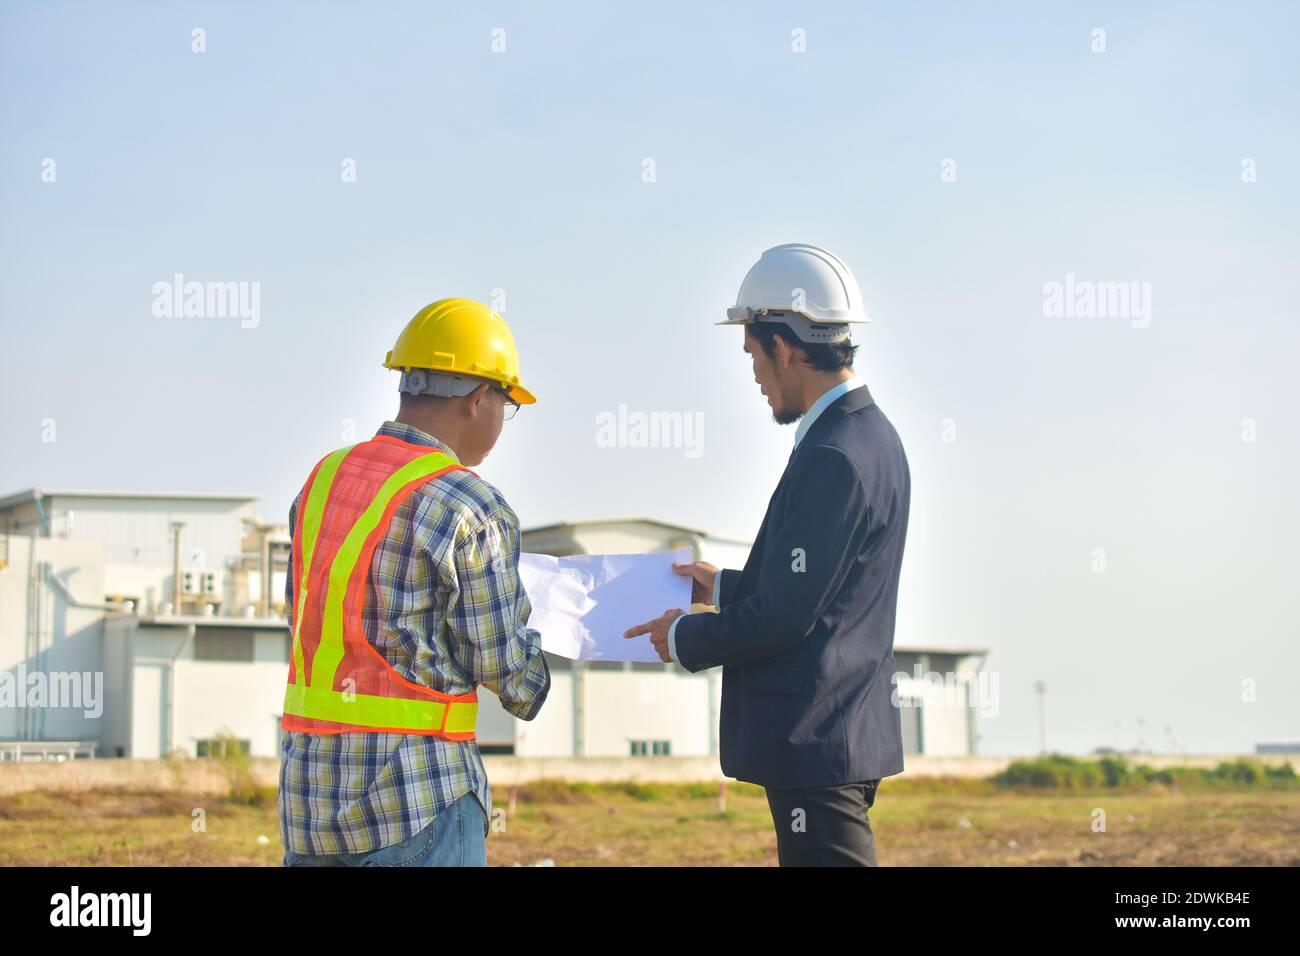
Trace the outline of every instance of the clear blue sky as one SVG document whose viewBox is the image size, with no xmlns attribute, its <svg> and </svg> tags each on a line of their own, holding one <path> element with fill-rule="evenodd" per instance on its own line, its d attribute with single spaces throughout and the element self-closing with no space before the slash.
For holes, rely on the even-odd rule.
<svg viewBox="0 0 1300 956">
<path fill-rule="evenodd" d="M 527 381 L 542 401 L 519 414 L 481 472 L 503 490 L 525 524 L 641 513 L 745 539 L 754 535 L 794 435 L 771 422 L 735 329 L 714 327 L 758 253 L 783 241 L 823 243 L 855 268 L 874 322 L 859 334 L 859 370 L 905 439 L 915 486 L 897 641 L 989 646 L 1000 681 L 1000 715 L 981 724 L 985 752 L 1032 752 L 1039 737 L 1032 681 L 1048 682 L 1048 743 L 1063 751 L 1136 743 L 1141 718 L 1148 746 L 1196 751 L 1249 750 L 1260 740 L 1300 739 L 1298 592 L 1300 386 L 1296 6 L 1288 3 L 1020 4 L 473 4 L 5 4 L 0 10 L 0 448 L 0 492 L 31 486 L 263 491 L 266 516 L 282 520 L 300 481 L 351 420 L 363 437 L 394 410 L 396 378 L 379 364 L 407 317 L 436 297 L 504 293 Z M 1150 282 L 1152 322 L 1046 319 L 1042 286 L 1066 278 Z M 154 318 L 151 287 L 179 272 L 191 280 L 260 282 L 261 320 Z M 596 417 L 619 408 L 703 414 L 703 450 L 598 447 Z M 193 28 L 205 29 L 207 53 L 191 52 Z M 356 159 L 357 182 L 340 181 L 344 159 Z M 956 159 L 957 182 L 941 182 L 941 163 Z M 806 30 L 806 53 L 791 52 L 793 29 Z M 1093 28 L 1106 30 L 1106 52 L 1091 52 Z M 1242 160 L 1254 159 L 1257 182 L 1242 183 Z M 506 53 L 491 51 L 493 29 L 505 29 Z M 53 158 L 57 181 L 42 184 L 42 160 Z M 657 181 L 642 182 L 643 159 L 655 160 Z M 1093 573 L 1094 548 L 1105 549 L 1106 573 Z"/>
</svg>

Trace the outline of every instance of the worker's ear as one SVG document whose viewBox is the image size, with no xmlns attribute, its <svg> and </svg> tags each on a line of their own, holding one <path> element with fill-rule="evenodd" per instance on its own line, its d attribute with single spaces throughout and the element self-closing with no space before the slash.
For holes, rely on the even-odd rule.
<svg viewBox="0 0 1300 956">
<path fill-rule="evenodd" d="M 485 407 L 483 404 L 492 385 L 485 382 L 476 388 L 467 395 L 467 408 L 472 416 L 476 415 Z"/>
<path fill-rule="evenodd" d="M 796 349 L 788 343 L 783 335 L 775 335 L 773 339 L 775 350 L 774 359 L 781 370 L 789 369 L 796 359 Z"/>
</svg>

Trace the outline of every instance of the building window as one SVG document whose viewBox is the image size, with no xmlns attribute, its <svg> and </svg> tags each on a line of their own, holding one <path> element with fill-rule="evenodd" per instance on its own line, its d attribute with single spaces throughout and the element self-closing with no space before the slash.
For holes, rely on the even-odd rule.
<svg viewBox="0 0 1300 956">
<path fill-rule="evenodd" d="M 198 757 L 220 757 L 234 754 L 228 752 L 227 745 L 233 743 L 227 740 L 207 739 L 201 739 L 196 742 L 196 753 Z M 250 753 L 251 744 L 250 740 L 237 740 L 239 752 L 245 755 Z"/>
<path fill-rule="evenodd" d="M 239 628 L 199 627 L 196 631 L 194 647 L 194 659 L 201 661 L 248 662 L 254 661 L 254 632 L 250 629 Z"/>
<path fill-rule="evenodd" d="M 899 708 L 901 723 L 903 750 L 905 754 L 920 754 L 924 752 L 923 722 L 923 708 L 921 698 L 899 698 L 904 705 Z"/>
<path fill-rule="evenodd" d="M 667 740 L 631 740 L 630 745 L 630 756 L 671 756 L 671 742 Z"/>
</svg>

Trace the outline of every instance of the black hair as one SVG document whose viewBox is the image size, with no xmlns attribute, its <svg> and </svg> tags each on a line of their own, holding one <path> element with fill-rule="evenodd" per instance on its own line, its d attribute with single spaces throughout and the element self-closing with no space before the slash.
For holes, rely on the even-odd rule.
<svg viewBox="0 0 1300 956">
<path fill-rule="evenodd" d="M 760 345 L 770 359 L 773 354 L 773 341 L 778 335 L 791 346 L 804 352 L 809 365 L 818 371 L 834 372 L 851 367 L 858 347 L 847 340 L 837 343 L 809 343 L 801 341 L 789 326 L 780 321 L 761 321 L 746 323 L 745 329 Z"/>
</svg>

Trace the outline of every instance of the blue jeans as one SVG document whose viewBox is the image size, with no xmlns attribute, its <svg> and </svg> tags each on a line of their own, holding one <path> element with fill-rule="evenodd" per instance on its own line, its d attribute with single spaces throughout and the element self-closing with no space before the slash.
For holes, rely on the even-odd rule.
<svg viewBox="0 0 1300 956">
<path fill-rule="evenodd" d="M 286 851 L 284 861 L 286 867 L 366 866 L 419 867 L 486 866 L 486 849 L 487 817 L 475 794 L 467 793 L 454 801 L 442 811 L 422 830 L 408 840 L 370 852 L 321 855 L 310 855 Z"/>
</svg>

